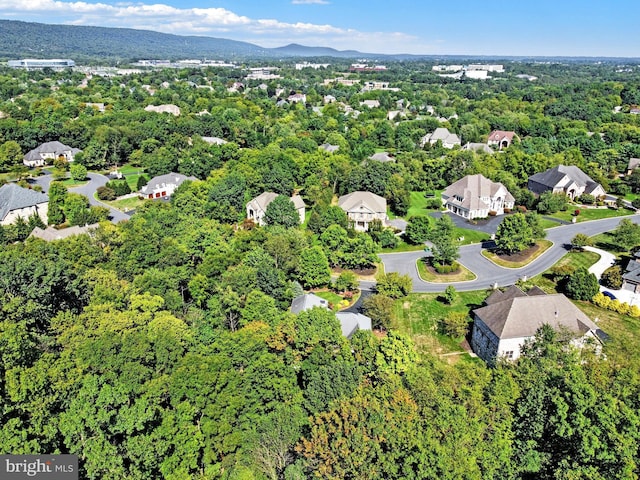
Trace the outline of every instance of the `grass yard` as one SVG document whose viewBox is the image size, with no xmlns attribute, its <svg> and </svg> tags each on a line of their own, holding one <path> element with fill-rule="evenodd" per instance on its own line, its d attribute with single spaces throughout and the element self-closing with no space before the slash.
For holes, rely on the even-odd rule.
<svg viewBox="0 0 640 480">
<path fill-rule="evenodd" d="M 538 240 L 536 243 L 537 249 L 532 250 L 530 254 L 526 254 L 526 250 L 522 255 L 514 255 L 515 260 L 511 260 L 487 250 L 482 250 L 482 255 L 497 265 L 507 268 L 520 268 L 526 266 L 540 256 L 553 245 L 551 241 L 545 240 Z"/>
<path fill-rule="evenodd" d="M 453 303 L 449 306 L 439 299 L 439 294 L 412 294 L 396 301 L 394 327 L 412 338 L 419 352 L 437 355 L 463 351 L 461 344 L 463 337 L 453 338 L 441 333 L 439 329 L 439 322 L 450 312 L 460 312 L 469 313 L 473 309 L 480 307 L 488 293 L 484 291 L 476 291 L 472 292 L 458 292 Z"/>
<path fill-rule="evenodd" d="M 587 269 L 597 262 L 600 257 L 597 253 L 588 251 L 584 251 L 580 252 L 570 252 L 563 256 L 555 265 L 555 267 L 569 266 L 575 269 L 582 267 L 587 268 Z M 540 274 L 527 280 L 525 284 L 527 288 L 529 287 L 538 286 L 548 293 L 558 293 L 556 289 L 557 285 L 552 279 L 550 270 L 547 271 Z"/>
<path fill-rule="evenodd" d="M 451 274 L 438 274 L 431 271 L 422 259 L 418 259 L 417 264 L 418 273 L 422 280 L 434 283 L 452 283 L 470 281 L 474 280 L 477 276 L 475 274 L 460 264 L 460 268 L 459 271 Z"/>
<path fill-rule="evenodd" d="M 573 212 L 577 209 L 579 209 L 581 213 L 577 217 L 576 223 L 594 220 L 630 215 L 634 213 L 633 211 L 623 208 L 617 209 L 608 208 L 604 209 L 587 209 L 572 206 L 570 209 L 564 212 L 558 212 L 549 216 L 566 221 L 571 222 L 574 217 Z"/>
<path fill-rule="evenodd" d="M 111 201 L 106 201 L 98 199 L 96 193 L 94 193 L 94 198 L 99 201 L 112 207 L 124 212 L 137 209 L 147 200 L 141 199 L 137 196 Z"/>
<path fill-rule="evenodd" d="M 330 303 L 333 308 L 333 311 L 337 311 L 338 303 L 342 300 L 342 296 L 339 295 L 331 291 L 327 290 L 328 291 L 320 291 L 312 292 L 317 296 L 326 300 Z"/>
<path fill-rule="evenodd" d="M 434 195 L 435 196 L 428 198 L 425 197 L 425 192 L 421 191 L 414 191 L 410 192 L 410 205 L 407 214 L 405 218 L 408 219 L 414 216 L 425 216 L 432 212 L 437 210 L 426 208 L 427 203 L 433 198 L 440 199 L 441 191 L 433 191 Z"/>
<path fill-rule="evenodd" d="M 387 253 L 415 251 L 423 250 L 425 245 L 416 245 L 410 244 L 401 239 L 397 247 L 393 248 L 383 248 L 381 253 Z"/>
<path fill-rule="evenodd" d="M 456 227 L 454 228 L 455 236 L 457 239 L 464 237 L 462 241 L 459 241 L 458 245 L 466 245 L 480 243 L 486 241 L 490 239 L 490 235 L 484 232 L 479 231 L 465 228 Z"/>
<path fill-rule="evenodd" d="M 87 179 L 79 181 L 78 181 L 71 178 L 66 179 L 61 182 L 66 186 L 71 188 L 81 186 L 86 184 L 90 181 Z"/>
</svg>

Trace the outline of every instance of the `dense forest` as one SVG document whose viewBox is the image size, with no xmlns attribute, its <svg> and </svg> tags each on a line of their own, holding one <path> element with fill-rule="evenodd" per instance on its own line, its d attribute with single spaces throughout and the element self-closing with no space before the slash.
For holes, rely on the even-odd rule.
<svg viewBox="0 0 640 480">
<path fill-rule="evenodd" d="M 602 356 L 589 349 L 575 350 L 561 332 L 542 327 L 517 362 L 499 362 L 491 366 L 470 357 L 451 363 L 402 326 L 398 313 L 418 295 L 382 287 L 368 304 L 375 329 L 344 338 L 334 312 L 318 308 L 292 315 L 290 301 L 305 290 L 329 287 L 346 297 L 359 289 L 356 274 L 375 267 L 379 251 L 399 245 L 392 229 L 380 227 L 356 233 L 335 203 L 335 196 L 363 189 L 387 198 L 391 216 L 407 217 L 414 193 L 436 192 L 467 174 L 480 173 L 507 186 L 523 211 L 545 211 L 526 187 L 528 176 L 559 164 L 580 166 L 608 190 L 622 196 L 640 193 L 640 172 L 621 177 L 631 157 L 640 157 L 640 115 L 629 113 L 640 104 L 640 70 L 636 65 L 508 63 L 505 72 L 485 81 L 447 79 L 434 74 L 428 62 L 393 62 L 385 72 L 353 74 L 352 79 L 388 81 L 395 90 L 370 90 L 323 81 L 341 76 L 350 63 L 337 61 L 325 70 L 298 70 L 283 64 L 277 81 L 244 80 L 242 71 L 217 68 L 148 71 L 124 77 L 89 76 L 77 71 L 0 71 L 0 177 L 31 187 L 34 175 L 21 163 L 25 152 L 53 139 L 82 150 L 74 162 L 91 172 L 136 171 L 134 186 L 156 175 L 177 172 L 197 178 L 180 186 L 169 202 L 140 201 L 129 220 L 116 224 L 104 220 L 94 232 L 49 243 L 27 237 L 35 223 L 0 228 L 0 447 L 4 453 L 77 453 L 83 478 L 103 479 L 356 479 L 634 479 L 640 472 L 640 358 L 636 352 L 638 320 L 619 316 L 627 331 L 613 332 Z M 302 225 L 289 225 L 286 214 L 273 210 L 267 226 L 244 220 L 246 201 L 265 191 L 304 197 L 309 219 Z M 444 125 L 466 142 L 484 142 L 493 129 L 514 131 L 520 140 L 497 154 L 420 143 L 422 136 Z M 72 195 L 57 181 L 57 224 L 74 224 Z M 180 116 L 144 111 L 146 105 L 178 105 Z M 395 157 L 394 162 L 373 162 L 367 157 L 382 149 Z M 277 104 L 293 93 L 306 93 L 306 103 Z M 618 249 L 627 253 L 640 243 L 636 237 Z M 201 137 L 219 137 L 228 143 L 210 145 Z M 334 154 L 318 148 L 325 143 L 340 146 Z M 376 99 L 381 106 L 369 109 L 360 102 Z M 68 165 L 54 165 L 61 180 Z M 425 229 L 437 229 L 437 223 L 429 217 Z M 535 82 L 515 76 L 520 74 L 536 75 Z M 389 121 L 389 110 L 402 112 Z M 489 292 L 476 292 L 479 303 Z"/>
</svg>

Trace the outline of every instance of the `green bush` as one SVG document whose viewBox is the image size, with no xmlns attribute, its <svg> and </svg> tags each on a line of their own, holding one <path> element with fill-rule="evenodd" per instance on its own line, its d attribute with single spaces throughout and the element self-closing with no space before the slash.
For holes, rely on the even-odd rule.
<svg viewBox="0 0 640 480">
<path fill-rule="evenodd" d="M 455 272 L 459 270 L 459 265 L 457 262 L 453 262 L 451 265 L 446 264 L 434 263 L 433 266 L 437 273 L 442 274 L 446 274 Z"/>
<path fill-rule="evenodd" d="M 97 188 L 97 197 L 101 200 L 106 201 L 110 201 L 115 200 L 116 196 L 115 192 L 113 189 L 106 186 L 102 186 Z"/>
<path fill-rule="evenodd" d="M 105 186 L 113 190 L 116 196 L 117 197 L 129 194 L 131 190 L 126 180 L 113 180 L 108 182 Z"/>
</svg>

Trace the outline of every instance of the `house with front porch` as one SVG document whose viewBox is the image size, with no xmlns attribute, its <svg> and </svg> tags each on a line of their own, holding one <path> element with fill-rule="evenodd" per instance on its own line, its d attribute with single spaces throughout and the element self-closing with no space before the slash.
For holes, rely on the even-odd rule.
<svg viewBox="0 0 640 480">
<path fill-rule="evenodd" d="M 479 174 L 466 176 L 452 184 L 443 191 L 441 197 L 444 208 L 453 213 L 467 219 L 484 218 L 490 215 L 501 215 L 514 207 L 515 199 L 502 183 L 494 182 Z"/>
<path fill-rule="evenodd" d="M 605 195 L 606 193 L 602 186 L 596 182 L 579 168 L 575 166 L 558 165 L 543 172 L 534 174 L 528 178 L 528 189 L 532 192 L 538 195 L 548 191 L 555 193 L 564 193 L 572 200 L 574 200 L 583 194 L 588 194 L 598 198 Z"/>
<path fill-rule="evenodd" d="M 354 229 L 358 231 L 368 231 L 370 222 L 374 220 L 379 220 L 384 223 L 387 219 L 387 202 L 385 198 L 367 191 L 357 191 L 339 197 L 338 202 L 338 206 L 345 211 L 349 220 L 353 225 Z"/>
</svg>

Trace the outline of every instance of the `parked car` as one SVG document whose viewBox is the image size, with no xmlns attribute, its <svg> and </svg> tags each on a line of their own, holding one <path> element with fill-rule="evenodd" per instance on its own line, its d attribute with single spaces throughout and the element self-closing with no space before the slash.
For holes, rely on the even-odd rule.
<svg viewBox="0 0 640 480">
<path fill-rule="evenodd" d="M 603 295 L 608 297 L 612 300 L 616 300 L 617 299 L 615 295 L 608 291 L 602 291 Z"/>
</svg>

